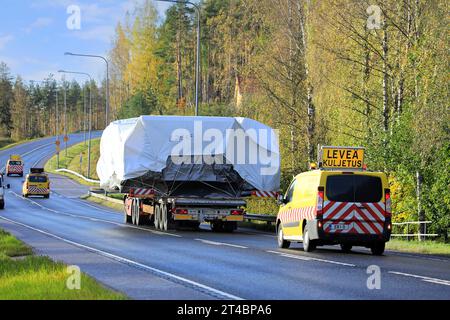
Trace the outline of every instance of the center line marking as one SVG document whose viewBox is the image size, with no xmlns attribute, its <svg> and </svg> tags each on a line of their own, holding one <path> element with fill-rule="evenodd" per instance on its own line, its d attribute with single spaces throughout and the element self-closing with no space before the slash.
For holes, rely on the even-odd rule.
<svg viewBox="0 0 450 320">
<path fill-rule="evenodd" d="M 202 239 L 194 239 L 195 241 L 199 241 L 203 243 L 212 245 L 221 246 L 226 246 L 239 248 L 243 249 L 247 249 L 249 248 L 244 246 L 232 244 L 226 243 L 218 242 Z"/>
<path fill-rule="evenodd" d="M 388 273 L 404 276 L 409 277 L 417 278 L 423 280 L 421 281 L 427 282 L 444 285 L 449 286 L 450 286 L 450 281 L 448 280 L 446 280 L 434 278 L 423 276 L 405 273 L 393 271 L 388 271 Z"/>
</svg>

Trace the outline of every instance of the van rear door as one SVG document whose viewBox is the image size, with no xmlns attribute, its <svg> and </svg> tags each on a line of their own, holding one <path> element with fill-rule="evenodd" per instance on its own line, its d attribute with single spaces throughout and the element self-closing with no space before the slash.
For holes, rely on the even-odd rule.
<svg viewBox="0 0 450 320">
<path fill-rule="evenodd" d="M 349 173 L 342 173 L 327 176 L 325 192 L 327 198 L 324 204 L 323 215 L 323 228 L 326 233 L 341 233 L 356 234 L 379 235 L 383 233 L 385 218 L 385 206 L 383 200 L 383 192 L 384 192 L 382 179 L 378 176 L 364 175 Z"/>
</svg>

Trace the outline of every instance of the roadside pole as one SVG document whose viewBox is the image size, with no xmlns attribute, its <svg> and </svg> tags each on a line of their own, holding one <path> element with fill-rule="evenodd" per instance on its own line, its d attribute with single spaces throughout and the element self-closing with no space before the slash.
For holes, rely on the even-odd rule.
<svg viewBox="0 0 450 320">
<path fill-rule="evenodd" d="M 59 142 L 60 144 L 59 137 L 59 117 L 58 113 L 59 109 L 58 104 L 58 89 L 57 87 L 55 92 L 56 94 L 56 144 L 55 142 L 57 151 L 56 155 L 57 157 L 57 169 L 59 169 L 60 168 L 59 163 Z"/>
</svg>

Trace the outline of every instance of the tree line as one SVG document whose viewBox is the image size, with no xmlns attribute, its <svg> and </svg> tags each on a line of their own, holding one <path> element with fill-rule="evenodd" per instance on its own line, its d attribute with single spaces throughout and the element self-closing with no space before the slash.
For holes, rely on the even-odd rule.
<svg viewBox="0 0 450 320">
<path fill-rule="evenodd" d="M 293 175 L 308 169 L 309 163 L 317 159 L 317 144 L 363 146 L 367 148 L 366 159 L 370 170 L 382 170 L 388 173 L 393 196 L 396 221 L 433 220 L 433 231 L 447 237 L 450 221 L 450 206 L 448 76 L 448 2 L 444 0 L 388 0 L 378 3 L 362 0 L 204 0 L 199 3 L 201 11 L 201 37 L 200 114 L 208 115 L 246 116 L 270 125 L 281 131 L 282 185 L 285 189 Z M 169 114 L 190 115 L 194 114 L 196 34 L 196 13 L 190 5 L 176 4 L 168 9 L 163 20 L 158 16 L 152 1 L 145 1 L 125 16 L 125 23 L 118 23 L 110 57 L 113 67 L 111 104 L 117 118 L 146 114 Z"/>
<path fill-rule="evenodd" d="M 14 141 L 46 136 L 59 135 L 80 131 L 88 130 L 89 99 L 91 89 L 93 98 L 92 109 L 92 130 L 103 129 L 105 121 L 104 114 L 105 106 L 104 89 L 93 81 L 92 83 L 86 82 L 80 85 L 77 81 L 56 81 L 52 75 L 42 81 L 32 81 L 26 82 L 19 76 L 13 78 L 8 67 L 5 63 L 0 63 L 0 136 L 7 137 Z"/>
</svg>

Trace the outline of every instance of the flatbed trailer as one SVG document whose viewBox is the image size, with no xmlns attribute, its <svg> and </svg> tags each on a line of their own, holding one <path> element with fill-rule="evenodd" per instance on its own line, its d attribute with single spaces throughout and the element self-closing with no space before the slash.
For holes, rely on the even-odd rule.
<svg viewBox="0 0 450 320">
<path fill-rule="evenodd" d="M 131 189 L 129 193 L 124 197 L 124 222 L 129 224 L 140 225 L 148 224 L 152 225 L 159 230 L 166 231 L 172 228 L 198 228 L 202 222 L 209 222 L 213 231 L 218 232 L 233 232 L 237 227 L 237 222 L 243 221 L 246 201 L 241 198 L 214 199 L 187 197 L 176 197 L 166 196 L 159 194 L 153 189 Z"/>
</svg>

